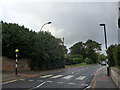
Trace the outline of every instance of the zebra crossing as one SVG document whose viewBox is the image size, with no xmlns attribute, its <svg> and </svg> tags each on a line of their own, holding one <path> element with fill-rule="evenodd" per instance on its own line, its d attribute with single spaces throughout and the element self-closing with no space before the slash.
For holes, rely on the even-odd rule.
<svg viewBox="0 0 120 90">
<path fill-rule="evenodd" d="M 68 80 L 74 77 L 74 75 L 46 75 L 39 77 L 42 79 L 48 78 L 55 79 L 59 78 L 63 79 Z M 86 76 L 81 75 L 77 77 L 76 76 L 76 80 L 82 80 L 86 78 Z"/>
</svg>

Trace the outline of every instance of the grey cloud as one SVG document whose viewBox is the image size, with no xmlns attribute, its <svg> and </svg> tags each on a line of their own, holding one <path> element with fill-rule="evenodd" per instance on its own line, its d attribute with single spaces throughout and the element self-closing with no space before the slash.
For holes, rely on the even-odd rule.
<svg viewBox="0 0 120 90">
<path fill-rule="evenodd" d="M 97 41 L 100 43 L 104 44 L 104 37 L 103 28 L 98 25 L 101 23 L 105 23 L 106 25 L 107 30 L 108 44 L 117 43 L 118 39 L 118 35 L 117 37 L 118 31 L 117 27 L 118 11 L 118 3 L 116 2 L 74 2 L 76 3 L 72 2 L 64 3 L 66 2 L 56 3 L 55 2 L 43 3 L 36 2 L 28 3 L 30 2 L 26 3 L 22 2 L 21 5 L 22 5 L 21 7 L 19 3 L 14 6 L 12 6 L 14 10 L 13 11 L 17 13 L 24 13 L 25 16 L 30 15 L 38 20 L 44 19 L 46 21 L 50 21 L 54 22 L 52 24 L 56 29 L 56 33 L 57 31 L 57 29 L 63 29 L 63 31 L 61 35 L 59 36 L 64 37 L 65 37 L 65 44 L 68 46 L 74 45 L 72 44 L 79 41 L 81 41 L 85 42 L 88 39 L 92 39 Z M 31 24 L 30 22 L 27 24 Z M 36 23 L 37 25 L 39 24 L 37 23 Z"/>
</svg>

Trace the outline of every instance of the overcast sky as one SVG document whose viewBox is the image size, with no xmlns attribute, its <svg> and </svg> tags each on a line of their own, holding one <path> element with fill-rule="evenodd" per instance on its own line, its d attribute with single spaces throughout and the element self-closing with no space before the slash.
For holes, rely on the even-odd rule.
<svg viewBox="0 0 120 90">
<path fill-rule="evenodd" d="M 105 23 L 106 25 L 108 42 L 108 46 L 112 44 L 114 44 L 118 42 L 118 28 L 117 24 L 118 14 L 118 3 L 116 2 L 44 2 L 24 1 L 21 2 L 17 0 L 12 2 L 8 0 L 7 2 L 3 0 L 1 4 L 0 2 L 0 12 L 2 12 L 2 14 L 0 14 L 1 19 L 6 22 L 13 23 L 18 23 L 19 25 L 23 25 L 26 27 L 38 32 L 43 24 L 49 21 L 53 22 L 51 23 L 53 24 L 44 26 L 43 31 L 47 31 L 51 32 L 54 36 L 60 38 L 64 37 L 65 39 L 65 44 L 67 47 L 68 48 L 77 42 L 82 41 L 84 42 L 89 39 L 95 40 L 100 43 L 103 44 L 102 47 L 103 50 L 102 51 L 104 54 L 104 37 L 103 28 L 98 25 L 101 23 Z"/>
</svg>

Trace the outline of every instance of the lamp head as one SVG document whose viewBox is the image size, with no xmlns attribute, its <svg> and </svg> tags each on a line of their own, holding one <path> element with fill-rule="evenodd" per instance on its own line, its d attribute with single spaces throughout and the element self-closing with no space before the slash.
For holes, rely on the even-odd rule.
<svg viewBox="0 0 120 90">
<path fill-rule="evenodd" d="M 51 24 L 53 22 L 49 22 L 46 24 Z"/>
<path fill-rule="evenodd" d="M 100 24 L 100 26 L 105 26 L 105 24 Z"/>
</svg>

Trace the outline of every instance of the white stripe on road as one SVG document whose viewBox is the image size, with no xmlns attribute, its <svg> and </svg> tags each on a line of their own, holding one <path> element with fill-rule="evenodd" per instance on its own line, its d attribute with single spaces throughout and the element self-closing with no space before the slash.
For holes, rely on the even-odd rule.
<svg viewBox="0 0 120 90">
<path fill-rule="evenodd" d="M 54 82 L 52 81 L 46 81 L 49 82 Z"/>
<path fill-rule="evenodd" d="M 9 81 L 1 84 L 6 84 L 11 83 L 16 81 L 18 80 L 14 80 L 10 81 Z"/>
<path fill-rule="evenodd" d="M 30 81 L 34 81 L 32 80 L 27 80 Z"/>
<path fill-rule="evenodd" d="M 88 84 L 80 84 L 83 86 L 88 86 Z"/>
<path fill-rule="evenodd" d="M 37 88 L 41 86 L 47 82 L 44 82 L 39 85 L 35 87 Z"/>
<path fill-rule="evenodd" d="M 75 85 L 75 83 L 67 83 L 70 85 Z"/>
<path fill-rule="evenodd" d="M 73 77 L 73 75 L 69 75 L 67 76 L 66 76 L 62 79 L 69 79 Z"/>
<path fill-rule="evenodd" d="M 29 90 L 33 90 L 40 87 L 41 86 L 47 82 L 44 82 L 35 87 L 28 89 Z"/>
<path fill-rule="evenodd" d="M 24 81 L 24 79 L 19 79 L 22 81 Z"/>
<path fill-rule="evenodd" d="M 42 80 L 38 80 L 38 82 L 44 82 Z"/>
<path fill-rule="evenodd" d="M 44 76 L 39 77 L 41 78 L 45 78 L 53 76 L 51 75 L 46 75 Z"/>
<path fill-rule="evenodd" d="M 62 84 L 64 82 L 56 82 Z"/>
<path fill-rule="evenodd" d="M 87 76 L 78 76 L 80 77 L 76 78 L 76 80 L 82 80 Z"/>
<path fill-rule="evenodd" d="M 74 74 L 74 72 L 71 73 Z"/>
<path fill-rule="evenodd" d="M 62 75 L 58 75 L 51 77 L 52 78 L 58 78 L 64 76 Z"/>
</svg>

